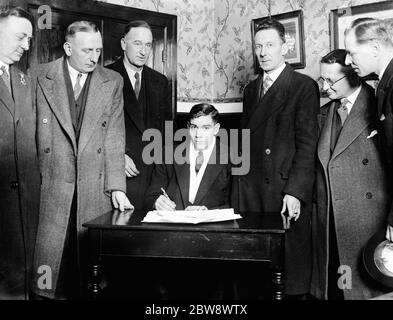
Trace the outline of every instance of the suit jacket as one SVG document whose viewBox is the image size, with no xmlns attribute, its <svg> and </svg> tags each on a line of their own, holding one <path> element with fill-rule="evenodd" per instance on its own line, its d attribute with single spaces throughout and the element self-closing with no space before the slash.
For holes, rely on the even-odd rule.
<svg viewBox="0 0 393 320">
<path fill-rule="evenodd" d="M 250 129 L 250 169 L 247 175 L 237 177 L 233 192 L 234 206 L 238 211 L 275 212 L 281 212 L 283 195 L 288 194 L 293 196 L 301 201 L 301 215 L 297 222 L 291 223 L 291 231 L 286 233 L 286 294 L 302 294 L 308 292 L 311 273 L 310 220 L 315 154 L 318 135 L 317 122 L 317 112 L 319 108 L 319 97 L 317 84 L 309 77 L 294 71 L 291 66 L 287 65 L 259 103 L 259 96 L 262 84 L 263 74 L 253 81 L 245 88 L 243 104 L 242 129 Z M 243 158 L 247 151 L 243 149 Z"/>
<path fill-rule="evenodd" d="M 190 166 L 189 162 L 184 164 L 178 164 L 175 162 L 172 164 L 156 164 L 153 171 L 151 184 L 146 193 L 145 204 L 147 211 L 152 209 L 157 198 L 162 194 L 161 187 L 165 189 L 168 195 L 175 203 L 178 210 L 184 210 L 188 205 L 205 206 L 210 209 L 229 207 L 229 196 L 231 179 L 230 164 L 220 163 L 220 159 L 229 159 L 228 154 L 227 147 L 216 142 L 216 145 L 211 154 L 216 156 L 214 163 L 211 156 L 209 161 L 213 163 L 208 163 L 198 189 L 194 203 L 192 204 L 188 201 L 189 197 Z"/>
<path fill-rule="evenodd" d="M 27 284 L 31 266 L 38 219 L 40 178 L 35 139 L 36 126 L 35 122 L 36 112 L 33 105 L 31 91 L 31 79 L 15 67 L 10 65 L 10 74 L 14 99 L 13 100 L 4 82 L 0 78 L 0 126 L 1 130 L 0 147 L 0 192 L 1 196 L 0 207 L 0 297 L 4 299 L 23 299 L 28 291 Z"/>
<path fill-rule="evenodd" d="M 345 122 L 332 154 L 330 146 L 333 118 L 336 106 L 340 102 L 332 101 L 321 108 L 321 133 L 318 145 L 318 157 L 316 181 L 317 209 L 312 220 L 313 230 L 313 243 L 318 245 L 314 246 L 313 272 L 311 293 L 319 299 L 327 299 L 327 281 L 328 273 L 327 268 L 329 256 L 329 211 L 333 210 L 340 265 L 346 265 L 351 268 L 352 282 L 352 288 L 343 291 L 345 299 L 368 299 L 380 293 L 373 288 L 373 281 L 365 272 L 362 262 L 362 249 L 372 235 L 382 227 L 390 204 L 390 199 L 388 187 L 388 179 L 378 146 L 378 134 L 370 138 L 370 134 L 376 129 L 376 113 L 374 93 L 372 88 L 364 84 Z"/>
<path fill-rule="evenodd" d="M 388 165 L 390 181 L 393 179 L 393 59 L 392 59 L 384 72 L 377 89 L 377 102 L 378 108 L 379 130 L 381 134 L 379 137 L 383 150 L 383 154 Z M 393 203 L 387 217 L 389 225 L 393 226 Z"/>
<path fill-rule="evenodd" d="M 164 130 L 165 121 L 172 120 L 172 114 L 170 101 L 171 97 L 168 81 L 166 77 L 158 72 L 146 66 L 143 67 L 142 76 L 141 88 L 140 92 L 145 92 L 146 101 L 145 102 L 146 108 L 145 112 L 146 122 L 142 121 L 139 112 L 138 102 L 123 62 L 123 57 L 112 64 L 106 67 L 118 72 L 124 78 L 124 86 L 123 90 L 125 117 L 126 139 L 126 154 L 132 158 L 140 174 L 135 177 L 127 178 L 127 196 L 136 209 L 141 209 L 143 206 L 143 201 L 145 194 L 150 182 L 153 166 L 145 164 L 142 158 L 142 154 L 143 148 L 150 142 L 142 141 L 142 136 L 144 131 L 149 128 L 153 128 L 157 129 L 162 133 L 162 137 L 165 137 Z"/>
<path fill-rule="evenodd" d="M 39 295 L 54 298 L 72 202 L 76 191 L 77 209 L 76 213 L 78 237 L 82 237 L 82 224 L 112 209 L 110 194 L 111 190 L 126 191 L 124 164 L 124 124 L 122 86 L 124 81 L 117 73 L 99 66 L 92 73 L 79 139 L 77 144 L 71 116 L 63 69 L 63 57 L 50 63 L 38 66 L 34 72 L 37 113 L 37 133 L 39 160 L 42 175 L 40 215 L 34 263 L 36 272 L 41 265 L 50 266 L 52 274 L 52 289 L 40 289 L 36 280 L 42 275 L 35 273 L 34 290 Z"/>
</svg>

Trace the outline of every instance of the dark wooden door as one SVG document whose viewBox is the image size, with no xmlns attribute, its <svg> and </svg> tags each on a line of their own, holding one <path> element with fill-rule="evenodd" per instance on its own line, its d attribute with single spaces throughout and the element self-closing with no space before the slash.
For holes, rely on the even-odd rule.
<svg viewBox="0 0 393 320">
<path fill-rule="evenodd" d="M 66 1 L 58 0 L 30 0 L 24 1 L 20 0 L 8 1 L 1 0 L 1 5 L 8 4 L 19 5 L 32 13 L 36 20 L 35 33 L 35 39 L 28 55 L 18 64 L 24 70 L 33 65 L 52 61 L 60 57 L 64 54 L 63 48 L 65 29 L 72 22 L 78 20 L 88 20 L 94 22 L 101 30 L 103 38 L 103 51 L 100 63 L 104 66 L 121 57 L 123 52 L 120 45 L 120 41 L 125 25 L 132 20 L 145 20 L 151 25 L 154 40 L 152 53 L 148 62 L 149 66 L 167 76 L 170 84 L 172 96 L 172 111 L 173 119 L 176 112 L 176 73 L 177 63 L 176 59 L 177 41 L 177 16 L 166 14 L 89 0 L 70 0 Z M 38 20 L 48 13 L 43 5 L 49 6 L 51 18 L 50 28 L 38 28 Z"/>
</svg>

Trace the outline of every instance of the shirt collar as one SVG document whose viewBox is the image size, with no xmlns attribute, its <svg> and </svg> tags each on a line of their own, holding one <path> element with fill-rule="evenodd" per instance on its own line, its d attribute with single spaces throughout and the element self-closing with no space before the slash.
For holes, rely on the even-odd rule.
<svg viewBox="0 0 393 320">
<path fill-rule="evenodd" d="M 277 79 L 286 66 L 285 61 L 281 66 L 274 70 L 268 73 L 266 72 L 264 72 L 264 80 L 268 75 L 273 82 Z"/>
<path fill-rule="evenodd" d="M 205 159 L 209 159 L 210 157 L 210 155 L 215 145 L 216 141 L 216 139 L 214 138 L 212 143 L 209 147 L 204 150 L 202 150 L 204 158 Z M 190 159 L 194 159 L 199 152 L 199 150 L 196 150 L 192 141 L 190 141 Z"/>
<path fill-rule="evenodd" d="M 0 67 L 5 66 L 5 68 L 8 74 L 10 73 L 9 70 L 9 65 L 1 61 L 0 62 Z M 2 71 L 0 70 L 1 75 L 2 73 Z"/>
<path fill-rule="evenodd" d="M 142 69 L 140 71 L 136 71 L 130 67 L 129 62 L 125 59 L 123 59 L 123 63 L 125 67 L 128 74 L 129 74 L 130 78 L 134 79 L 135 78 L 135 74 L 138 73 L 139 73 L 140 79 L 141 79 L 143 68 L 142 66 Z"/>
<path fill-rule="evenodd" d="M 71 79 L 76 80 L 79 73 L 83 74 L 82 75 L 82 78 L 87 77 L 87 73 L 84 73 L 80 72 L 74 68 L 70 65 L 68 59 L 67 60 L 67 64 L 70 76 Z"/>
<path fill-rule="evenodd" d="M 353 105 L 357 98 L 361 90 L 362 86 L 360 85 L 355 91 L 351 93 L 348 97 L 341 99 L 341 103 L 343 99 L 347 99 L 351 105 Z"/>
</svg>

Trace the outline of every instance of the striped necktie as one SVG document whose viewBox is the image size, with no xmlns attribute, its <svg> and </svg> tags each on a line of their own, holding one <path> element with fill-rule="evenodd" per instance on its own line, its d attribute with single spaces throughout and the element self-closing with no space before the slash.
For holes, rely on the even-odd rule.
<svg viewBox="0 0 393 320">
<path fill-rule="evenodd" d="M 7 88 L 11 95 L 12 97 L 12 91 L 11 87 L 10 78 L 5 66 L 6 65 L 2 65 L 0 68 L 0 69 L 2 72 L 1 77 L 3 80 Z"/>
<path fill-rule="evenodd" d="M 80 94 L 82 89 L 80 80 L 81 82 L 82 73 L 78 73 L 75 85 L 73 91 L 74 89 L 74 96 L 75 100 L 77 100 Z"/>
<path fill-rule="evenodd" d="M 134 91 L 137 98 L 139 97 L 140 87 L 140 76 L 138 72 L 136 72 L 135 75 L 135 86 Z"/>
<path fill-rule="evenodd" d="M 347 99 L 345 98 L 343 99 L 342 100 L 340 106 L 337 110 L 338 113 L 340 117 L 341 123 L 342 127 L 348 115 L 348 110 L 347 105 L 351 102 Z"/>
</svg>

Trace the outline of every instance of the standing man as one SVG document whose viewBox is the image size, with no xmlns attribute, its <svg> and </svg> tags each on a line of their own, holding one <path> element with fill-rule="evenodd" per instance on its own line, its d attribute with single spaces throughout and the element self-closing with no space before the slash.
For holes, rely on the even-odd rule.
<svg viewBox="0 0 393 320">
<path fill-rule="evenodd" d="M 142 136 L 144 131 L 149 128 L 157 128 L 164 136 L 164 127 L 165 121 L 172 120 L 170 88 L 166 77 L 158 72 L 146 66 L 148 60 L 151 53 L 153 38 L 150 26 L 144 21 L 132 21 L 126 26 L 123 38 L 121 40 L 121 46 L 124 52 L 124 56 L 114 63 L 107 67 L 120 73 L 124 80 L 124 86 L 123 90 L 125 117 L 126 138 L 125 169 L 127 177 L 127 196 L 133 203 L 136 209 L 142 209 L 145 193 L 150 182 L 153 166 L 145 164 L 142 158 L 142 151 L 144 147 L 148 142 L 142 142 Z"/>
<path fill-rule="evenodd" d="M 250 171 L 246 175 L 238 177 L 233 196 L 235 206 L 239 211 L 274 212 L 281 213 L 286 227 L 290 226 L 285 235 L 285 294 L 300 297 L 309 292 L 311 269 L 311 239 L 310 218 L 314 172 L 314 161 L 318 136 L 317 117 L 319 106 L 319 97 L 317 84 L 310 78 L 293 70 L 285 61 L 284 57 L 288 50 L 285 40 L 285 31 L 282 24 L 272 19 L 266 19 L 257 29 L 255 35 L 255 53 L 264 72 L 245 88 L 243 104 L 242 129 L 250 129 Z"/>
<path fill-rule="evenodd" d="M 358 75 L 362 77 L 375 72 L 379 79 L 379 82 L 376 95 L 377 95 L 378 114 L 380 133 L 380 141 L 382 145 L 384 158 L 388 166 L 389 181 L 393 180 L 393 42 L 386 26 L 383 21 L 372 18 L 360 18 L 353 21 L 349 27 L 345 30 L 345 45 L 347 52 L 346 63 L 351 65 Z M 386 239 L 393 242 L 393 204 L 387 217 Z"/>
<path fill-rule="evenodd" d="M 38 219 L 40 178 L 35 139 L 35 111 L 32 100 L 30 79 L 21 71 L 13 66 L 29 48 L 33 30 L 33 20 L 29 13 L 18 7 L 0 9 L 0 126 L 1 130 L 0 147 L 0 192 L 1 196 L 0 207 L 0 299 L 27 299 L 28 286 Z"/>
<path fill-rule="evenodd" d="M 372 235 L 382 226 L 390 204 L 387 175 L 377 145 L 376 114 L 374 92 L 370 86 L 361 83 L 355 71 L 349 66 L 345 65 L 346 51 L 338 48 L 320 59 L 321 85 L 331 101 L 320 109 L 320 124 L 321 134 L 319 139 L 316 184 L 317 210 L 313 218 L 313 272 L 311 293 L 319 299 L 337 300 L 344 299 L 368 299 L 379 294 L 376 284 L 367 273 L 362 264 L 362 249 Z M 339 266 L 347 266 L 351 268 L 351 286 L 346 286 L 342 281 L 339 287 L 339 279 L 346 271 Z"/>
<path fill-rule="evenodd" d="M 98 65 L 98 61 L 102 50 L 102 37 L 95 24 L 85 21 L 77 21 L 67 27 L 64 46 L 65 56 L 48 64 L 39 65 L 35 73 L 37 114 L 38 147 L 40 166 L 42 172 L 41 201 L 40 214 L 34 263 L 35 280 L 33 284 L 35 294 L 50 298 L 78 298 L 80 283 L 80 259 L 86 256 L 81 253 L 82 224 L 112 209 L 112 204 L 121 211 L 132 207 L 125 194 L 124 151 L 124 125 L 122 87 L 123 81 L 119 75 Z M 44 272 L 40 271 L 43 266 L 49 267 L 50 273 L 46 270 L 45 276 L 52 276 L 43 283 L 42 278 Z"/>
</svg>

